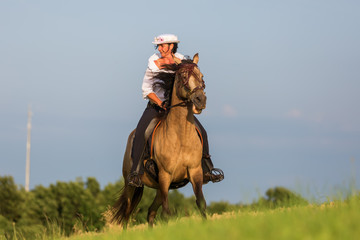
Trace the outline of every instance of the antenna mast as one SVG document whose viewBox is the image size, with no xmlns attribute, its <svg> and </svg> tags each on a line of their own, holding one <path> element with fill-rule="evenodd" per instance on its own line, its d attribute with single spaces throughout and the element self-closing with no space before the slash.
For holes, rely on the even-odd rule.
<svg viewBox="0 0 360 240">
<path fill-rule="evenodd" d="M 29 105 L 28 112 L 28 116 L 27 131 L 27 135 L 26 154 L 26 164 L 25 183 L 25 189 L 28 193 L 29 190 L 30 176 L 30 156 L 31 138 L 31 120 L 32 114 L 31 109 L 31 105 Z"/>
</svg>

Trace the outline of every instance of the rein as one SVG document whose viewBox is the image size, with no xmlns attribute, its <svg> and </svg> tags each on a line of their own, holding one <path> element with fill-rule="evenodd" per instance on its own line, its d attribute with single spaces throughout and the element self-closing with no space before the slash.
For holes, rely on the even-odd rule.
<svg viewBox="0 0 360 240">
<path fill-rule="evenodd" d="M 166 107 L 169 109 L 180 106 L 181 107 L 186 107 L 188 105 L 189 101 L 184 101 L 177 104 Z"/>
</svg>

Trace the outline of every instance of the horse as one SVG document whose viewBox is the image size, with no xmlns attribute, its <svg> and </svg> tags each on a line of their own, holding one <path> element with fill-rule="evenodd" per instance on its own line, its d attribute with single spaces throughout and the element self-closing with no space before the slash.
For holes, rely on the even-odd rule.
<svg viewBox="0 0 360 240">
<path fill-rule="evenodd" d="M 194 114 L 200 114 L 206 106 L 205 84 L 203 79 L 203 75 L 200 71 L 197 65 L 199 60 L 198 54 L 195 54 L 192 60 L 184 60 L 179 64 L 172 65 L 172 69 L 175 70 L 175 78 L 172 82 L 171 92 L 170 90 L 171 100 L 166 116 L 158 127 L 153 137 L 153 157 L 158 169 L 158 182 L 146 172 L 141 177 L 142 183 L 146 186 L 157 190 L 155 198 L 148 210 L 147 220 L 150 227 L 152 228 L 158 208 L 162 205 L 163 213 L 166 217 L 170 216 L 168 197 L 168 192 L 171 184 L 186 181 L 191 183 L 196 199 L 196 203 L 202 217 L 206 220 L 206 202 L 202 191 L 203 179 L 203 172 L 201 163 L 202 155 L 202 141 L 197 132 L 194 120 Z M 128 179 L 132 165 L 131 152 L 135 129 L 129 136 L 123 162 L 123 176 L 125 180 L 124 187 L 119 198 L 113 207 L 113 212 L 112 221 L 122 225 L 126 228 L 131 215 L 140 201 L 143 193 L 144 186 L 138 187 L 128 186 Z"/>
</svg>

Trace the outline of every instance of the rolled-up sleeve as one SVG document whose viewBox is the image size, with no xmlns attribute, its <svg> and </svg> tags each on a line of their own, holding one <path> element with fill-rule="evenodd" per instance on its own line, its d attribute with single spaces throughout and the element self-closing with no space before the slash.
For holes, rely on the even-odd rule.
<svg viewBox="0 0 360 240">
<path fill-rule="evenodd" d="M 154 93 L 153 88 L 153 77 L 154 73 L 148 68 L 147 68 L 145 73 L 142 85 L 142 93 L 143 99 L 148 99 L 147 97 L 150 93 Z"/>
<path fill-rule="evenodd" d="M 160 81 L 154 77 L 160 71 L 165 71 L 159 69 L 155 62 L 162 55 L 158 54 L 155 54 L 150 57 L 148 61 L 148 65 L 145 73 L 142 85 L 142 93 L 143 99 L 147 100 L 149 98 L 147 97 L 150 93 L 154 93 L 161 101 L 164 101 L 165 99 L 164 95 L 164 91 L 161 87 L 157 86 L 153 87 L 154 82 Z M 185 57 L 181 54 L 176 53 L 175 56 L 178 58 L 182 59 Z"/>
</svg>

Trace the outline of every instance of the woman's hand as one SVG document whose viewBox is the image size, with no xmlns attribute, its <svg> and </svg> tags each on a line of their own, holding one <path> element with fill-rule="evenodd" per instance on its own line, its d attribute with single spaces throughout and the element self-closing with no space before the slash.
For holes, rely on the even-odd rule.
<svg viewBox="0 0 360 240">
<path fill-rule="evenodd" d="M 165 102 L 162 102 L 160 107 L 164 109 L 165 110 L 167 110 Z"/>
<path fill-rule="evenodd" d="M 163 106 L 163 103 L 158 97 L 155 93 L 151 93 L 147 95 L 147 96 L 152 102 L 156 104 L 160 107 L 166 110 L 166 108 L 167 107 Z"/>
<path fill-rule="evenodd" d="M 173 59 L 171 58 L 172 59 L 164 58 L 159 58 L 159 59 L 154 61 L 157 66 L 159 69 L 163 69 L 164 67 L 164 65 L 169 65 L 175 63 Z"/>
</svg>

